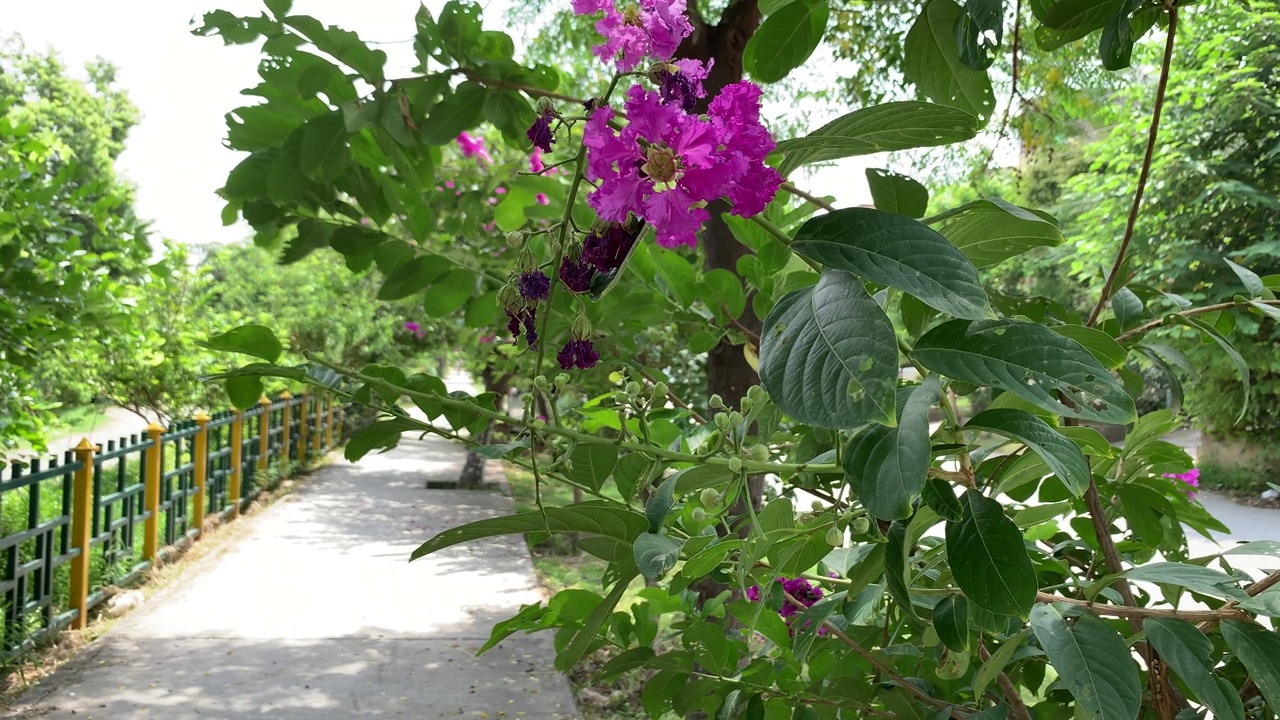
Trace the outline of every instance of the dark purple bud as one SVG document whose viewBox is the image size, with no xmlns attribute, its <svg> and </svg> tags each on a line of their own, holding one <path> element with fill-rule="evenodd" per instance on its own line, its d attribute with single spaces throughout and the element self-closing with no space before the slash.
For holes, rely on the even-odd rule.
<svg viewBox="0 0 1280 720">
<path fill-rule="evenodd" d="M 551 152 L 551 147 L 555 140 L 554 135 L 551 129 L 551 122 L 552 118 L 549 113 L 543 113 L 538 115 L 533 124 L 528 130 L 526 134 L 528 138 L 535 147 L 539 148 L 544 152 Z"/>
<path fill-rule="evenodd" d="M 562 261 L 559 271 L 559 277 L 562 283 L 573 293 L 584 293 L 590 290 L 591 281 L 595 271 L 591 264 L 583 261 L 576 261 L 566 258 Z"/>
<path fill-rule="evenodd" d="M 520 295 L 525 299 L 534 302 L 541 302 L 548 299 L 551 286 L 550 278 L 544 273 L 538 270 L 524 272 L 520 276 L 517 284 Z"/>
<path fill-rule="evenodd" d="M 525 335 L 528 346 L 532 349 L 537 347 L 539 337 L 536 328 L 536 308 L 528 308 L 524 314 L 522 320 L 525 330 Z"/>
<path fill-rule="evenodd" d="M 562 370 L 576 369 L 589 369 L 595 366 L 599 359 L 599 354 L 594 348 L 590 340 L 584 339 L 571 339 L 556 356 Z"/>
<path fill-rule="evenodd" d="M 513 337 L 513 339 L 518 339 L 520 335 L 521 327 L 520 317 L 509 309 L 504 309 L 509 319 L 507 328 Z"/>
<path fill-rule="evenodd" d="M 663 102 L 667 104 L 676 104 L 686 112 L 692 112 L 696 104 L 697 99 L 695 85 L 681 72 L 672 73 L 662 69 L 658 74 L 660 94 Z"/>
<path fill-rule="evenodd" d="M 582 256 L 582 260 L 593 265 L 601 272 L 606 273 L 620 268 L 635 242 L 639 232 L 629 230 L 626 226 L 612 224 L 597 227 L 585 238 Z"/>
</svg>

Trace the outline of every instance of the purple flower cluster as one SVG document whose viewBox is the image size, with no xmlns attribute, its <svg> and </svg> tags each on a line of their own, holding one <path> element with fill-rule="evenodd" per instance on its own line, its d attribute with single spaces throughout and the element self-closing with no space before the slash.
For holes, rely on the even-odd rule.
<svg viewBox="0 0 1280 720">
<path fill-rule="evenodd" d="M 1201 471 L 1197 468 L 1193 468 L 1187 472 L 1181 473 L 1164 474 L 1163 478 L 1179 480 L 1191 488 L 1185 490 L 1189 498 L 1196 498 L 1196 489 L 1198 489 L 1199 483 L 1198 479 Z"/>
<path fill-rule="evenodd" d="M 516 283 L 521 297 L 530 302 L 539 302 L 546 301 L 550 295 L 551 281 L 546 274 L 539 270 L 533 270 L 522 273 Z"/>
<path fill-rule="evenodd" d="M 692 33 L 692 27 L 685 15 L 686 0 L 640 0 L 638 7 L 633 6 L 621 11 L 616 6 L 613 0 L 573 0 L 573 8 L 576 14 L 585 15 L 604 14 L 596 23 L 596 30 L 605 38 L 605 42 L 593 48 L 595 53 L 604 62 L 616 61 L 617 69 L 624 72 L 633 70 L 646 56 L 664 59 L 673 55 L 683 39 Z"/>
<path fill-rule="evenodd" d="M 595 366 L 599 359 L 599 354 L 594 348 L 590 340 L 576 337 L 567 342 L 557 355 L 557 359 L 562 370 L 567 370 L 575 368 L 582 369 L 589 369 Z"/>
<path fill-rule="evenodd" d="M 589 292 L 594 273 L 594 269 L 592 265 L 581 260 L 576 260 L 566 257 L 562 262 L 558 274 L 559 278 L 566 288 L 576 294 Z"/>
<path fill-rule="evenodd" d="M 777 577 L 774 582 L 782 585 L 783 590 L 793 598 L 803 604 L 803 608 L 797 606 L 788 600 L 784 600 L 783 604 L 779 611 L 779 615 L 790 624 L 792 617 L 812 606 L 823 597 L 823 589 L 803 578 L 796 578 L 792 579 Z M 761 602 L 761 590 L 759 586 L 751 586 L 746 593 L 748 599 L 753 602 Z M 826 628 L 819 628 L 818 635 L 826 635 Z M 791 628 L 792 634 L 796 628 Z"/>
<path fill-rule="evenodd" d="M 629 225 L 617 224 L 608 224 L 595 227 L 585 238 L 582 253 L 582 260 L 592 265 L 601 272 L 606 273 L 619 269 L 634 245 L 639 234 L 639 229 Z"/>
</svg>

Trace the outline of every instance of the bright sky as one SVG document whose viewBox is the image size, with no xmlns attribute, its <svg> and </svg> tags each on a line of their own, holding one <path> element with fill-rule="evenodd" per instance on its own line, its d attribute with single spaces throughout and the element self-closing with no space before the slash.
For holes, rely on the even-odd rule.
<svg viewBox="0 0 1280 720">
<path fill-rule="evenodd" d="M 134 128 L 118 164 L 120 172 L 138 186 L 138 215 L 153 220 L 157 234 L 188 244 L 235 241 L 247 237 L 247 226 L 223 227 L 220 220 L 222 202 L 214 194 L 240 156 L 224 147 L 225 113 L 254 99 L 238 95 L 241 89 L 257 84 L 258 48 L 250 46 L 224 46 L 219 38 L 201 38 L 190 34 L 190 20 L 216 7 L 244 15 L 265 11 L 259 0 L 44 0 L 38 2 L 1 1 L 0 35 L 20 34 L 30 50 L 54 49 L 78 76 L 86 61 L 101 56 L 118 67 L 118 79 L 142 113 L 142 122 Z M 379 46 L 389 54 L 389 76 L 413 65 L 412 44 L 400 42 L 411 37 L 418 0 L 295 0 L 293 11 L 355 31 L 365 40 L 391 43 Z M 869 159 L 858 159 L 819 171 L 811 182 L 799 181 L 837 197 L 843 205 L 869 202 L 862 170 L 877 163 Z M 488 0 L 485 25 L 499 28 L 505 0 Z M 431 0 L 426 4 L 435 12 L 444 0 Z"/>
</svg>

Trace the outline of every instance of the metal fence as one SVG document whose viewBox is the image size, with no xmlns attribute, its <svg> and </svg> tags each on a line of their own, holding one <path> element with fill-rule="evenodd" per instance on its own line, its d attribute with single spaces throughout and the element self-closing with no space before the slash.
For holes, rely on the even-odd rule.
<svg viewBox="0 0 1280 720">
<path fill-rule="evenodd" d="M 61 457 L 35 458 L 0 469 L 0 659 L 10 659 L 68 627 L 84 628 L 91 610 L 109 597 L 110 588 L 127 585 L 175 549 L 199 538 L 209 518 L 232 519 L 263 490 L 271 489 L 309 458 L 322 454 L 345 440 L 346 407 L 325 396 L 285 394 L 248 410 L 201 414 L 166 429 L 153 423 L 146 433 L 96 444 L 87 439 Z"/>
</svg>

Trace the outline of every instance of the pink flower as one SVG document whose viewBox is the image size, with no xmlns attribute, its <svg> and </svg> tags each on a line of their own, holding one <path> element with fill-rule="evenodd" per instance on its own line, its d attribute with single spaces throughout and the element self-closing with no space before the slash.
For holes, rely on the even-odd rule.
<svg viewBox="0 0 1280 720">
<path fill-rule="evenodd" d="M 484 140 L 481 138 L 474 138 L 464 131 L 455 139 L 464 157 L 469 158 L 476 158 L 486 164 L 491 164 L 493 161 L 486 149 Z"/>
<path fill-rule="evenodd" d="M 640 0 L 639 6 L 620 12 L 612 0 L 573 0 L 573 8 L 576 14 L 593 14 L 603 11 L 603 16 L 596 24 L 596 29 L 606 40 L 594 48 L 595 54 L 606 62 L 616 59 L 617 68 L 622 71 L 632 71 L 646 55 L 660 61 L 669 59 L 675 52 L 682 40 L 692 33 L 692 27 L 685 15 L 686 0 Z"/>
<path fill-rule="evenodd" d="M 494 195 L 501 195 L 506 193 L 508 189 L 500 186 L 494 189 Z"/>
<path fill-rule="evenodd" d="M 583 134 L 588 153 L 587 177 L 602 183 L 588 199 L 603 220 L 623 224 L 631 213 L 655 226 L 657 243 L 666 248 L 696 244 L 696 232 L 709 216 L 705 204 L 726 195 L 734 207 L 733 213 L 746 217 L 759 213 L 775 195 L 782 181 L 777 172 L 762 163 L 775 144 L 759 119 L 760 89 L 749 82 L 731 85 L 712 102 L 707 120 L 685 112 L 678 103 L 663 103 L 657 95 L 637 85 L 628 90 L 625 108 L 629 124 L 618 134 L 608 125 L 614 114 L 607 106 L 593 110 Z"/>
<path fill-rule="evenodd" d="M 545 206 L 549 204 L 549 200 L 548 196 L 544 193 L 538 193 L 535 197 L 536 202 L 540 205 Z"/>
<path fill-rule="evenodd" d="M 1193 468 L 1185 473 L 1164 474 L 1163 478 L 1179 480 L 1193 489 L 1185 489 L 1189 498 L 1194 498 L 1197 494 L 1194 489 L 1199 485 L 1198 480 L 1200 473 L 1199 468 Z"/>
<path fill-rule="evenodd" d="M 454 189 L 456 184 L 452 181 L 446 181 L 444 184 L 445 187 L 450 189 Z"/>
<path fill-rule="evenodd" d="M 539 173 L 543 171 L 545 167 L 542 157 L 543 152 L 541 148 L 535 148 L 529 158 L 529 164 L 530 172 Z"/>
<path fill-rule="evenodd" d="M 425 338 L 425 332 L 418 323 L 411 321 L 406 321 L 404 324 L 404 328 L 412 333 L 419 341 Z"/>
</svg>

